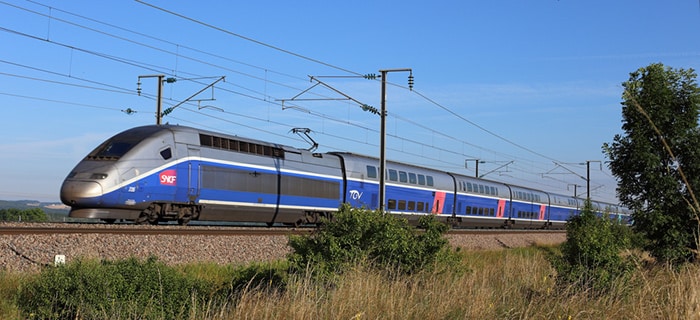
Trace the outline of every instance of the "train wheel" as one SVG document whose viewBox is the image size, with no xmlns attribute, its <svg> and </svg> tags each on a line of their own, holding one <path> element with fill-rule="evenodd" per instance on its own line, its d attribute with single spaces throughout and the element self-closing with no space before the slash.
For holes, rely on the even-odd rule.
<svg viewBox="0 0 700 320">
<path fill-rule="evenodd" d="M 158 224 L 159 215 L 158 215 L 157 211 L 152 210 L 150 206 L 149 208 L 141 212 L 140 216 L 139 217 L 135 222 L 137 224 L 144 224 L 148 223 L 154 225 Z"/>
<path fill-rule="evenodd" d="M 141 225 L 149 223 L 148 222 L 148 217 L 146 214 L 142 213 L 141 214 L 135 221 L 134 220 L 135 224 L 137 224 Z"/>
<path fill-rule="evenodd" d="M 179 219 L 178 220 L 178 224 L 183 226 L 187 225 L 190 221 L 190 217 L 184 217 Z"/>
</svg>

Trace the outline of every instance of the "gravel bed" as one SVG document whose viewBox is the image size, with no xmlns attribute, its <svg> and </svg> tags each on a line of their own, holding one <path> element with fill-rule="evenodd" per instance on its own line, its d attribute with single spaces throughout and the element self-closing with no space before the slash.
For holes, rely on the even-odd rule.
<svg viewBox="0 0 700 320">
<path fill-rule="evenodd" d="M 288 236 L 264 236 L 148 235 L 80 234 L 20 235 L 0 234 L 0 271 L 21 272 L 35 272 L 45 265 L 53 265 L 55 255 L 64 255 L 67 262 L 81 257 L 114 260 L 132 257 L 145 258 L 153 255 L 167 264 L 182 264 L 198 262 L 210 262 L 220 264 L 246 264 L 252 262 L 270 261 L 284 258 L 291 251 L 287 244 Z M 538 245 L 555 244 L 565 241 L 565 234 L 530 234 L 485 235 L 446 235 L 451 244 L 469 250 L 490 250 Z M 2 223 L 3 226 L 37 226 L 29 224 Z M 85 228 L 105 228 L 101 225 L 84 225 Z M 169 226 L 147 226 L 153 228 L 161 228 Z"/>
</svg>

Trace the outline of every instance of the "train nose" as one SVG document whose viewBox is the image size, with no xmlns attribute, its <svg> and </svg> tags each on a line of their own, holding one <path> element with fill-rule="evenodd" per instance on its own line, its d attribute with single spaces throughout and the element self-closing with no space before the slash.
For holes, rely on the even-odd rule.
<svg viewBox="0 0 700 320">
<path fill-rule="evenodd" d="M 73 207 L 77 207 L 98 204 L 103 194 L 102 186 L 97 182 L 92 181 L 66 180 L 61 187 L 60 196 L 61 200 L 64 204 Z"/>
</svg>

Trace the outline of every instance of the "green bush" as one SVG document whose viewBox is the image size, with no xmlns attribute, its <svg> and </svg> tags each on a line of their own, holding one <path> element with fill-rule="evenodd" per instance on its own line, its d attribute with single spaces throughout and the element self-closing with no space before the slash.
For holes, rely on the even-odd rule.
<svg viewBox="0 0 700 320">
<path fill-rule="evenodd" d="M 354 208 L 344 204 L 331 222 L 327 221 L 316 234 L 305 236 L 292 236 L 288 242 L 294 251 L 288 256 L 292 272 L 305 272 L 307 268 L 317 273 L 328 275 L 338 273 L 355 263 L 366 262 L 382 268 L 386 267 L 406 273 L 413 273 L 425 267 L 431 267 L 437 262 L 456 262 L 455 253 L 449 249 L 447 240 L 443 236 L 449 227 L 429 215 L 422 217 L 419 222 L 419 227 L 425 230 L 420 232 L 406 221 L 380 212 Z"/>
<path fill-rule="evenodd" d="M 231 289 L 235 292 L 239 292 L 243 290 L 250 289 L 275 290 L 285 290 L 288 280 L 288 263 L 284 262 L 261 263 L 253 263 L 236 269 L 232 278 L 231 285 Z"/>
<path fill-rule="evenodd" d="M 588 202 L 580 215 L 572 217 L 567 224 L 567 240 L 562 246 L 562 256 L 554 260 L 554 266 L 557 271 L 557 279 L 560 284 L 569 288 L 573 287 L 583 290 L 591 289 L 595 292 L 602 293 L 610 289 L 612 285 L 622 278 L 628 276 L 632 267 L 629 257 L 625 257 L 621 254 L 624 249 L 630 248 L 631 242 L 631 234 L 627 226 L 622 225 L 604 217 L 597 217 Z"/>
<path fill-rule="evenodd" d="M 188 314 L 193 304 L 209 296 L 208 283 L 189 279 L 180 273 L 151 257 L 143 262 L 133 258 L 116 262 L 79 260 L 64 266 L 45 268 L 37 277 L 20 288 L 18 303 L 26 318 L 51 319 L 97 319 L 110 317 L 148 319 L 179 319 Z"/>
<path fill-rule="evenodd" d="M 0 221 L 13 221 L 36 222 L 45 222 L 49 220 L 48 217 L 42 209 L 38 208 L 27 209 L 23 210 L 14 208 L 9 208 L 7 209 L 0 209 Z"/>
</svg>

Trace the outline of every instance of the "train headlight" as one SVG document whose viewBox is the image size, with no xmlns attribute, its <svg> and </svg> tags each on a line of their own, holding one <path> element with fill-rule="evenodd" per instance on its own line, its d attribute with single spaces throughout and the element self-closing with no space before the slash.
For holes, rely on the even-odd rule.
<svg viewBox="0 0 700 320">
<path fill-rule="evenodd" d="M 101 180 L 107 178 L 108 174 L 102 173 L 93 173 L 90 177 L 90 179 Z"/>
</svg>

